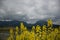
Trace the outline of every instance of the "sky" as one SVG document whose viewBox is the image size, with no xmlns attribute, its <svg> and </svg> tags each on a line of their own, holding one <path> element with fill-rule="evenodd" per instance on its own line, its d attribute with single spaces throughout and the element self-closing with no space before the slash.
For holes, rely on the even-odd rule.
<svg viewBox="0 0 60 40">
<path fill-rule="evenodd" d="M 24 21 L 28 23 L 33 23 L 31 24 L 38 22 L 36 21 L 43 20 L 52 19 L 54 24 L 59 24 L 60 26 L 60 7 L 59 3 L 60 5 L 60 0 L 0 0 L 0 21 L 5 20 L 9 21 L 12 20 Z"/>
</svg>

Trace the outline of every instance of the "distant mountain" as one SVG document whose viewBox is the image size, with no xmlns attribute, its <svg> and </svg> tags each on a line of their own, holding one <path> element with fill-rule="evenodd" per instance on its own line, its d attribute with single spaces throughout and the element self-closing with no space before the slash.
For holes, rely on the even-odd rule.
<svg viewBox="0 0 60 40">
<path fill-rule="evenodd" d="M 34 24 L 35 26 L 37 25 L 44 26 L 42 25 L 47 25 L 47 22 L 42 20 L 38 21 Z"/>
<path fill-rule="evenodd" d="M 13 27 L 20 26 L 20 23 L 23 22 L 24 24 L 27 28 L 31 28 L 32 26 L 41 25 L 39 26 L 47 25 L 47 22 L 42 20 L 41 20 L 39 21 L 38 21 L 34 24 L 28 24 L 28 23 L 21 21 L 0 21 L 0 27 Z M 58 25 L 53 24 L 54 27 L 60 26 Z"/>
</svg>

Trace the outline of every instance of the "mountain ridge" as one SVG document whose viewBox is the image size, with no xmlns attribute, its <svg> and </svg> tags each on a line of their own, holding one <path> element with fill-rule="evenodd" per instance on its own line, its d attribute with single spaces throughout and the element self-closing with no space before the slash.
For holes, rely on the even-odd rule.
<svg viewBox="0 0 60 40">
<path fill-rule="evenodd" d="M 38 21 L 34 24 L 29 24 L 23 21 L 0 21 L 0 27 L 13 27 L 20 26 L 20 23 L 23 22 L 26 27 L 30 27 L 38 25 L 42 26 L 45 25 L 47 26 L 47 22 L 45 21 L 40 20 Z M 60 26 L 60 25 L 53 24 L 54 27 L 59 26 Z"/>
</svg>

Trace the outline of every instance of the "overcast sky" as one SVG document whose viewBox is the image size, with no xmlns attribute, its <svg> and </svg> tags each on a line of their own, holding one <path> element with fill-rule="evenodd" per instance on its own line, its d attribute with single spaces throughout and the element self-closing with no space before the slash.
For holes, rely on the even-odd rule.
<svg viewBox="0 0 60 40">
<path fill-rule="evenodd" d="M 60 7 L 59 3 L 60 5 L 60 0 L 0 0 L 0 20 L 12 20 L 25 21 L 28 23 L 34 23 L 39 20 L 45 20 L 51 18 L 54 22 L 56 24 L 60 24 Z"/>
</svg>

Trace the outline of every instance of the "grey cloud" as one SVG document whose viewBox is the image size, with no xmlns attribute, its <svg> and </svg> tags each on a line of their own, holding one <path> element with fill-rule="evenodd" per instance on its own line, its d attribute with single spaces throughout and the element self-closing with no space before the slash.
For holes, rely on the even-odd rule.
<svg viewBox="0 0 60 40">
<path fill-rule="evenodd" d="M 0 20 L 7 20 L 5 19 L 13 20 L 18 20 L 22 21 L 20 20 L 25 21 L 29 23 L 34 23 L 39 20 L 49 19 L 50 18 L 54 20 L 57 18 L 60 19 L 59 17 L 58 17 L 60 13 L 59 9 L 60 10 L 59 4 L 59 0 L 0 0 Z M 57 21 L 57 20 L 56 19 L 56 21 Z"/>
</svg>

